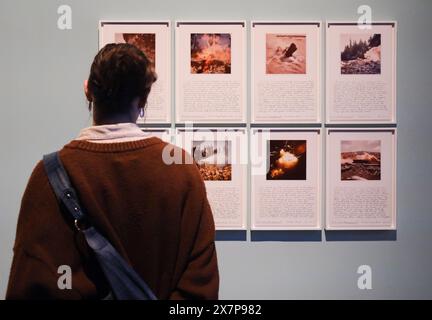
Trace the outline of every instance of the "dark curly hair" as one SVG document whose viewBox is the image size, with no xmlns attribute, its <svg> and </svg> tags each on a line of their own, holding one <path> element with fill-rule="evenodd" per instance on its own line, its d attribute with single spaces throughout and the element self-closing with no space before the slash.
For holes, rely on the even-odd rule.
<svg viewBox="0 0 432 320">
<path fill-rule="evenodd" d="M 128 109 L 131 103 L 135 98 L 139 97 L 139 107 L 144 107 L 151 89 L 152 84 L 156 81 L 157 76 L 151 66 L 151 62 L 142 51 L 133 45 L 124 43 L 120 44 L 116 44 L 112 43 L 105 46 L 97 53 L 91 66 L 90 74 L 88 80 L 88 90 L 98 111 L 106 115 L 122 113 Z M 92 108 L 90 103 L 89 108 Z"/>
</svg>

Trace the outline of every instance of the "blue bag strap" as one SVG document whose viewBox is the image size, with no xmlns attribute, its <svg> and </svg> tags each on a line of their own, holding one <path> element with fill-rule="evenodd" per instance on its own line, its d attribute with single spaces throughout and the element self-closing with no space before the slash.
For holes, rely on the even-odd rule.
<svg viewBox="0 0 432 320">
<path fill-rule="evenodd" d="M 93 227 L 88 225 L 85 213 L 80 205 L 75 191 L 66 172 L 57 152 L 53 152 L 43 157 L 44 166 L 50 183 L 58 200 L 63 203 L 64 207 L 74 220 L 76 228 L 83 233 L 89 246 L 93 251 L 102 269 L 116 299 L 123 300 L 156 300 L 157 298 L 145 282 L 121 256 L 108 240 Z M 86 228 L 81 227 L 86 224 Z"/>
<path fill-rule="evenodd" d="M 93 226 L 82 231 L 86 238 L 88 245 L 92 248 L 101 267 L 109 283 L 115 298 L 119 300 L 157 300 L 156 296 L 140 276 L 135 271 L 120 255 L 107 239 L 100 234 Z"/>
<path fill-rule="evenodd" d="M 74 189 L 73 188 L 69 178 L 61 162 L 59 157 L 58 152 L 54 152 L 43 156 L 43 161 L 46 172 L 50 183 L 56 195 L 58 200 L 63 203 L 68 211 L 72 216 L 75 221 L 81 221 L 85 219 L 85 214 L 82 210 L 79 203 Z"/>
</svg>

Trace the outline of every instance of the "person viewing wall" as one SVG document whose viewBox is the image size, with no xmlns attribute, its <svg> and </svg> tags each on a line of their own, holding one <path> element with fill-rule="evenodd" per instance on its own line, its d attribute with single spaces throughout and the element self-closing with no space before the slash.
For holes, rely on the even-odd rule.
<svg viewBox="0 0 432 320">
<path fill-rule="evenodd" d="M 159 299 L 218 299 L 219 277 L 215 244 L 215 228 L 211 209 L 208 202 L 204 183 L 194 161 L 186 161 L 182 164 L 166 164 L 162 157 L 164 148 L 171 148 L 175 152 L 181 152 L 183 158 L 190 158 L 189 154 L 155 137 L 149 137 L 135 124 L 139 115 L 143 115 L 150 90 L 157 77 L 144 53 L 132 44 L 107 44 L 96 55 L 92 64 L 89 77 L 85 82 L 85 93 L 89 103 L 89 108 L 93 113 L 93 125 L 82 130 L 76 139 L 69 142 L 60 150 L 59 155 L 90 221 L 112 244 L 122 256 L 145 281 Z M 98 263 L 73 220 L 63 212 L 50 185 L 43 163 L 39 161 L 33 171 L 22 199 L 16 234 L 13 258 L 6 299 L 103 299 L 110 293 L 110 288 Z M 61 266 L 69 266 L 72 273 L 71 288 L 59 288 L 58 282 L 60 275 L 58 271 Z"/>
</svg>

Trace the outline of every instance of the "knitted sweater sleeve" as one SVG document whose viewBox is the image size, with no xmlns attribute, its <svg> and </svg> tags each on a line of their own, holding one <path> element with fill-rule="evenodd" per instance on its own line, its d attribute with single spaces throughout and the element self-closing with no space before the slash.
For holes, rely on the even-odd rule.
<svg viewBox="0 0 432 320">
<path fill-rule="evenodd" d="M 183 226 L 184 237 L 188 239 L 188 235 L 193 235 L 190 240 L 189 253 L 185 255 L 189 258 L 185 263 L 178 278 L 179 279 L 169 299 L 209 299 L 214 300 L 218 299 L 219 283 L 219 276 L 216 249 L 215 246 L 215 226 L 212 211 L 207 198 L 205 186 L 199 173 L 195 165 L 193 165 L 198 177 L 196 177 L 194 191 L 191 191 L 192 195 L 186 201 L 184 212 Z M 198 211 L 196 222 L 193 220 L 194 211 Z"/>
<path fill-rule="evenodd" d="M 6 299 L 80 299 L 79 293 L 72 288 L 68 290 L 63 290 L 57 285 L 61 274 L 57 273 L 56 264 L 52 263 L 54 250 L 45 249 L 51 244 L 61 242 L 52 237 L 53 224 L 58 226 L 55 230 L 64 236 L 72 239 L 70 232 L 62 220 L 54 195 L 49 185 L 41 162 L 39 162 L 33 171 L 28 183 L 22 199 L 18 220 L 14 250 L 14 254 L 9 279 Z"/>
</svg>

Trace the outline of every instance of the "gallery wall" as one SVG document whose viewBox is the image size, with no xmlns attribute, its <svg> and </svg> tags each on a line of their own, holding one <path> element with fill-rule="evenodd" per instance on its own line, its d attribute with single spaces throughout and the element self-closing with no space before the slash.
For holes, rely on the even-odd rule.
<svg viewBox="0 0 432 320">
<path fill-rule="evenodd" d="M 0 198 L 0 297 L 5 296 L 17 218 L 21 198 L 27 181 L 35 164 L 44 154 L 60 148 L 76 136 L 79 130 L 91 123 L 82 88 L 92 60 L 98 49 L 98 20 L 207 20 L 358 20 L 357 7 L 363 4 L 371 6 L 373 20 L 394 20 L 398 21 L 397 42 L 397 121 L 398 135 L 397 158 L 397 231 L 330 231 L 307 232 L 297 231 L 233 232 L 218 233 L 217 247 L 221 280 L 220 299 L 322 299 L 352 298 L 356 299 L 417 298 L 432 298 L 432 232 L 432 205 L 430 201 L 432 172 L 432 145 L 429 124 L 432 114 L 432 65 L 430 61 L 432 46 L 430 39 L 432 2 L 427 0 L 407 1 L 299 1 L 281 0 L 255 1 L 137 1 L 77 1 L 45 1 L 1 0 L 0 5 L 0 33 L 2 41 L 0 52 L 1 141 Z M 67 3 L 72 9 L 72 30 L 57 29 L 57 7 Z M 357 286 L 357 270 L 360 265 L 369 265 L 372 269 L 372 290 L 360 290 Z M 248 78 L 248 104 L 250 101 L 250 82 Z M 324 59 L 324 36 L 321 51 Z M 322 82 L 326 75 L 322 72 Z"/>
</svg>

